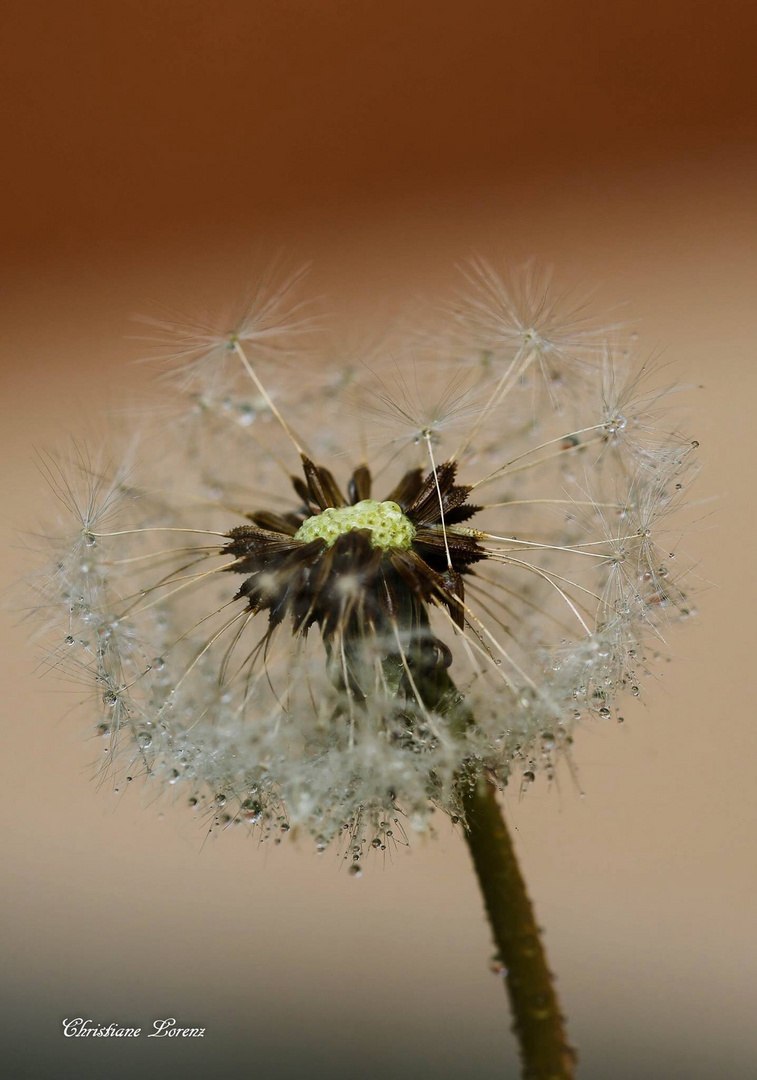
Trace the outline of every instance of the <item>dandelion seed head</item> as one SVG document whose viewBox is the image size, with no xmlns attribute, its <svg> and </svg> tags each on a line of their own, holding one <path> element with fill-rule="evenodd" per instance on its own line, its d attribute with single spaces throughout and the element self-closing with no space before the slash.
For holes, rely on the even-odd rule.
<svg viewBox="0 0 757 1080">
<path fill-rule="evenodd" d="M 540 772 L 550 777 L 571 752 L 576 725 L 616 718 L 623 695 L 642 695 L 672 622 L 691 615 L 691 571 L 684 560 L 670 561 L 680 533 L 679 512 L 694 474 L 695 444 L 664 415 L 671 388 L 655 389 L 651 364 L 632 374 L 627 356 L 590 319 L 584 306 L 555 296 L 547 280 L 530 270 L 509 286 L 483 261 L 469 269 L 469 296 L 454 302 L 438 340 L 454 343 L 457 368 L 427 340 L 420 349 L 372 350 L 369 368 L 306 379 L 292 360 L 306 317 L 294 281 L 259 293 L 244 318 L 217 330 L 204 317 L 177 336 L 167 322 L 158 333 L 175 366 L 170 423 L 160 417 L 141 445 L 139 467 L 112 464 L 78 449 L 42 461 L 60 518 L 39 541 L 47 563 L 34 577 L 35 613 L 49 642 L 44 665 L 88 695 L 96 733 L 105 741 L 103 780 L 126 774 L 188 803 L 215 830 L 239 823 L 276 842 L 287 832 L 311 834 L 319 851 L 334 842 L 353 866 L 368 852 L 407 843 L 408 833 L 431 831 L 436 812 L 460 821 L 464 788 L 481 775 L 524 793 Z"/>
</svg>

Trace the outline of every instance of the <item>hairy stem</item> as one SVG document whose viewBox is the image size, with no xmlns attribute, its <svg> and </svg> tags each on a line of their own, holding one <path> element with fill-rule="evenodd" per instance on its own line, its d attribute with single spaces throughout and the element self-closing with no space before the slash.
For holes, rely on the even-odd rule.
<svg viewBox="0 0 757 1080">
<path fill-rule="evenodd" d="M 505 981 L 513 1017 L 513 1029 L 520 1045 L 523 1077 L 527 1080 L 569 1080 L 575 1076 L 576 1055 L 569 1043 L 552 976 L 526 887 L 493 786 L 481 780 L 464 794 L 465 835 L 483 896 L 495 944 L 506 973 Z"/>
</svg>

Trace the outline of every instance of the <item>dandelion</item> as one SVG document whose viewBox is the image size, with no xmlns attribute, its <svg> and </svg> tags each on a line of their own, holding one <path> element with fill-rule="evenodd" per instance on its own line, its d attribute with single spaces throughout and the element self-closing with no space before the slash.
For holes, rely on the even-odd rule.
<svg viewBox="0 0 757 1080">
<path fill-rule="evenodd" d="M 451 375 L 429 345 L 402 365 L 396 351 L 343 379 L 309 379 L 310 353 L 298 364 L 291 335 L 304 328 L 292 279 L 280 293 L 259 298 L 236 329 L 216 332 L 205 321 L 180 336 L 173 362 L 172 420 L 144 439 L 139 467 L 112 470 L 76 451 L 69 463 L 51 459 L 44 468 L 69 521 L 52 539 L 53 569 L 38 584 L 37 610 L 52 637 L 49 666 L 94 687 L 97 731 L 108 739 L 110 775 L 140 776 L 203 809 L 211 831 L 239 824 L 277 842 L 288 831 L 311 835 L 319 852 L 332 843 L 356 876 L 371 851 L 384 852 L 430 830 L 442 814 L 462 824 L 486 902 L 528 1075 L 571 1076 L 573 1061 L 538 930 L 494 793 L 511 782 L 523 793 L 541 772 L 551 779 L 561 759 L 571 763 L 574 727 L 581 721 L 615 718 L 622 694 L 639 695 L 671 621 L 691 613 L 686 569 L 670 570 L 673 516 L 691 474 L 695 444 L 664 426 L 663 393 L 640 390 L 623 350 L 611 346 L 618 330 L 594 327 L 582 305 L 562 309 L 531 271 L 513 292 L 481 261 L 467 273 L 473 296 L 453 303 L 443 339 L 458 341 L 461 369 Z M 462 361 L 483 349 L 488 360 L 476 367 Z"/>
</svg>

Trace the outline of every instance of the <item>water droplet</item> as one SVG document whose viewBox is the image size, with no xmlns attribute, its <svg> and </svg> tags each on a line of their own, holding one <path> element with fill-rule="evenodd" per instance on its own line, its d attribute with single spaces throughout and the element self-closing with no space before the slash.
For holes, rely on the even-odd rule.
<svg viewBox="0 0 757 1080">
<path fill-rule="evenodd" d="M 170 785 L 174 785 L 180 778 L 180 774 L 178 770 L 173 769 L 169 777 L 168 782 Z"/>
<path fill-rule="evenodd" d="M 501 978 L 505 978 L 507 975 L 507 968 L 497 953 L 489 960 L 489 969 L 492 973 Z"/>
<path fill-rule="evenodd" d="M 114 707 L 118 701 L 118 697 L 116 693 L 112 691 L 108 691 L 104 693 L 102 699 L 104 704 L 108 707 Z"/>
<path fill-rule="evenodd" d="M 216 804 L 220 807 L 225 806 L 227 800 L 226 799 L 225 795 L 219 793 L 216 795 L 215 800 Z"/>
<path fill-rule="evenodd" d="M 524 785 L 529 785 L 535 781 L 535 772 L 528 770 L 522 774 L 522 780 Z"/>
<path fill-rule="evenodd" d="M 67 635 L 64 639 L 64 643 L 69 646 L 71 646 L 75 644 L 75 640 L 73 636 L 69 635 Z"/>
<path fill-rule="evenodd" d="M 362 867 L 356 862 L 349 867 L 348 872 L 350 876 L 358 878 L 362 876 Z"/>
<path fill-rule="evenodd" d="M 137 744 L 142 749 L 146 749 L 150 747 L 152 743 L 152 736 L 148 733 L 143 731 L 137 734 Z"/>
<path fill-rule="evenodd" d="M 598 711 L 600 716 L 605 719 L 610 718 L 611 714 L 611 710 L 606 706 L 602 706 Z"/>
</svg>

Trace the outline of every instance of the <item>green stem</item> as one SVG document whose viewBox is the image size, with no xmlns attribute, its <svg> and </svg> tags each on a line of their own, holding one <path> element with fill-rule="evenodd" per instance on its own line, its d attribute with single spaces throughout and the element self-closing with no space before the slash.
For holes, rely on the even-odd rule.
<svg viewBox="0 0 757 1080">
<path fill-rule="evenodd" d="M 513 1029 L 519 1042 L 524 1080 L 571 1080 L 575 1075 L 576 1054 L 569 1044 L 553 981 L 533 909 L 497 799 L 495 789 L 483 780 L 464 793 L 465 835 L 483 896 L 495 944 L 506 973 L 505 980 L 513 1017 Z"/>
<path fill-rule="evenodd" d="M 568 1042 L 564 1021 L 533 909 L 497 799 L 495 788 L 482 778 L 475 782 L 461 774 L 459 784 L 466 838 L 482 893 L 495 944 L 506 974 L 505 981 L 513 1017 L 513 1030 L 520 1044 L 523 1080 L 574 1080 L 577 1055 Z M 436 640 L 419 634 L 414 651 L 404 662 L 413 668 L 413 690 L 429 709 L 445 716 L 450 730 L 462 736 L 476 722 L 473 714 L 451 678 L 444 662 L 441 642 L 436 650 L 423 647 Z M 396 656 L 391 664 L 387 659 L 387 672 L 394 675 L 399 690 L 404 679 L 402 662 Z M 409 687 L 402 687 L 403 694 L 412 700 Z M 428 629 L 425 615 L 422 629 Z"/>
</svg>

